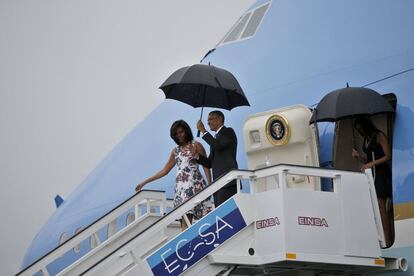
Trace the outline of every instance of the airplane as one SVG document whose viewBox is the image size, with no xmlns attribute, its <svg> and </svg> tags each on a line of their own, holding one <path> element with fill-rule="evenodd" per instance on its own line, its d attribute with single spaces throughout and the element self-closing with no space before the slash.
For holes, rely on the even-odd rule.
<svg viewBox="0 0 414 276">
<path fill-rule="evenodd" d="M 227 69 L 235 75 L 243 88 L 251 106 L 225 111 L 225 124 L 235 129 L 239 142 L 237 156 L 239 167 L 247 169 L 249 161 L 243 145 L 246 137 L 243 131 L 246 122 L 256 114 L 301 104 L 312 110 L 327 92 L 347 86 L 371 88 L 383 95 L 395 106 L 395 116 L 377 116 L 374 121 L 383 126 L 392 144 L 392 179 L 395 239 L 390 247 L 382 249 L 382 256 L 404 257 L 409 263 L 414 263 L 414 168 L 414 147 L 412 122 L 414 117 L 414 38 L 412 34 L 414 1 L 391 1 L 381 0 L 351 1 L 258 0 L 241 17 L 217 45 L 204 56 L 201 62 Z M 57 196 L 57 209 L 33 240 L 25 255 L 21 268 L 23 273 L 41 258 L 134 195 L 136 183 L 162 168 L 174 143 L 169 137 L 169 128 L 174 120 L 185 119 L 194 130 L 200 111 L 173 100 L 165 100 L 119 143 L 76 189 L 69 197 L 63 200 Z M 348 168 L 341 158 L 350 155 L 340 147 L 340 136 L 346 133 L 349 126 L 332 123 L 318 123 L 318 157 L 320 168 Z M 113 234 L 109 228 L 96 234 L 94 239 L 84 242 L 48 266 L 48 274 L 54 275 L 83 256 Z M 166 191 L 167 197 L 172 197 L 174 174 L 170 174 L 164 178 L 149 185 L 149 189 Z M 121 229 L 132 221 L 127 211 L 111 226 L 115 229 Z M 249 182 L 243 182 L 243 192 L 250 192 Z M 414 275 L 412 268 L 396 275 Z M 35 275 L 43 275 L 41 270 Z"/>
</svg>

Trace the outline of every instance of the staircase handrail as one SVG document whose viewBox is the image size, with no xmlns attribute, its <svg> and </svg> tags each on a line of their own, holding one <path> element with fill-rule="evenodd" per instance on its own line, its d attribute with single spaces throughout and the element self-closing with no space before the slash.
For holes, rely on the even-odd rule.
<svg viewBox="0 0 414 276">
<path fill-rule="evenodd" d="M 41 270 L 44 275 L 48 275 L 46 266 L 62 256 L 67 252 L 75 247 L 80 243 L 91 236 L 105 226 L 131 208 L 148 199 L 161 201 L 165 207 L 165 192 L 156 190 L 143 190 L 136 194 L 135 194 L 92 223 L 60 245 L 39 259 L 35 262 L 15 275 L 32 275 Z"/>
</svg>

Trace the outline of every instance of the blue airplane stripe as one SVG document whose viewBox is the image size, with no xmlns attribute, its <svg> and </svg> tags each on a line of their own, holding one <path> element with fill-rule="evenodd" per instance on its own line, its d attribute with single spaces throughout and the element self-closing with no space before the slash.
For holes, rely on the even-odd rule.
<svg viewBox="0 0 414 276">
<path fill-rule="evenodd" d="M 204 237 L 198 236 L 190 242 L 179 248 L 178 255 L 174 247 L 172 250 L 172 254 L 167 255 L 169 257 L 164 256 L 164 261 L 162 261 L 155 266 L 151 268 L 155 276 L 164 275 L 174 276 L 182 273 L 223 243 L 244 228 L 246 224 L 241 214 L 239 209 L 236 209 L 222 219 L 230 224 L 233 228 L 227 226 L 222 228 L 219 232 L 219 237 L 217 237 L 216 229 L 216 225 L 212 225 L 202 233 Z M 219 228 L 225 225 L 219 222 Z"/>
<path fill-rule="evenodd" d="M 189 242 L 198 236 L 198 230 L 200 226 L 206 223 L 211 225 L 215 224 L 216 220 L 216 216 L 224 217 L 230 213 L 238 207 L 233 199 L 228 200 L 228 201 L 221 205 L 216 209 L 211 212 L 189 228 L 185 231 L 169 242 L 150 256 L 146 259 L 152 268 L 161 262 L 162 262 L 161 256 L 160 256 L 159 252 L 163 251 L 167 248 L 176 248 L 176 244 L 181 240 L 186 238 Z M 184 243 L 180 243 L 180 247 L 185 245 Z"/>
</svg>

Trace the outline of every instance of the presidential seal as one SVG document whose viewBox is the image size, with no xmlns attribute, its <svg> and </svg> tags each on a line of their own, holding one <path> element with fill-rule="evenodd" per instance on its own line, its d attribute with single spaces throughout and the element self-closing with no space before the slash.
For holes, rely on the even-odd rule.
<svg viewBox="0 0 414 276">
<path fill-rule="evenodd" d="M 266 136 L 270 143 L 276 146 L 279 146 L 287 144 L 289 140 L 290 136 L 290 129 L 287 121 L 283 116 L 279 115 L 273 115 L 267 120 L 266 125 Z"/>
</svg>

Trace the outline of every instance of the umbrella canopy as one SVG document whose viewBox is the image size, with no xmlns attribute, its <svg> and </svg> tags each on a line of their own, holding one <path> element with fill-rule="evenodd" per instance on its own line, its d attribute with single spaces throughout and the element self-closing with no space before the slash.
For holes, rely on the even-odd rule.
<svg viewBox="0 0 414 276">
<path fill-rule="evenodd" d="M 326 121 L 332 122 L 351 117 L 359 115 L 367 115 L 369 116 L 381 113 L 392 113 L 396 111 L 393 108 L 385 98 L 375 91 L 371 89 L 359 87 L 348 87 L 346 88 L 338 89 L 331 92 L 324 96 L 315 109 L 309 123 L 312 123 Z"/>
<path fill-rule="evenodd" d="M 166 98 L 178 100 L 194 107 L 212 107 L 230 110 L 235 107 L 240 106 L 250 106 L 246 97 L 236 78 L 227 70 L 210 65 L 196 64 L 195 65 L 184 67 L 174 72 L 160 87 L 165 94 Z"/>
</svg>

